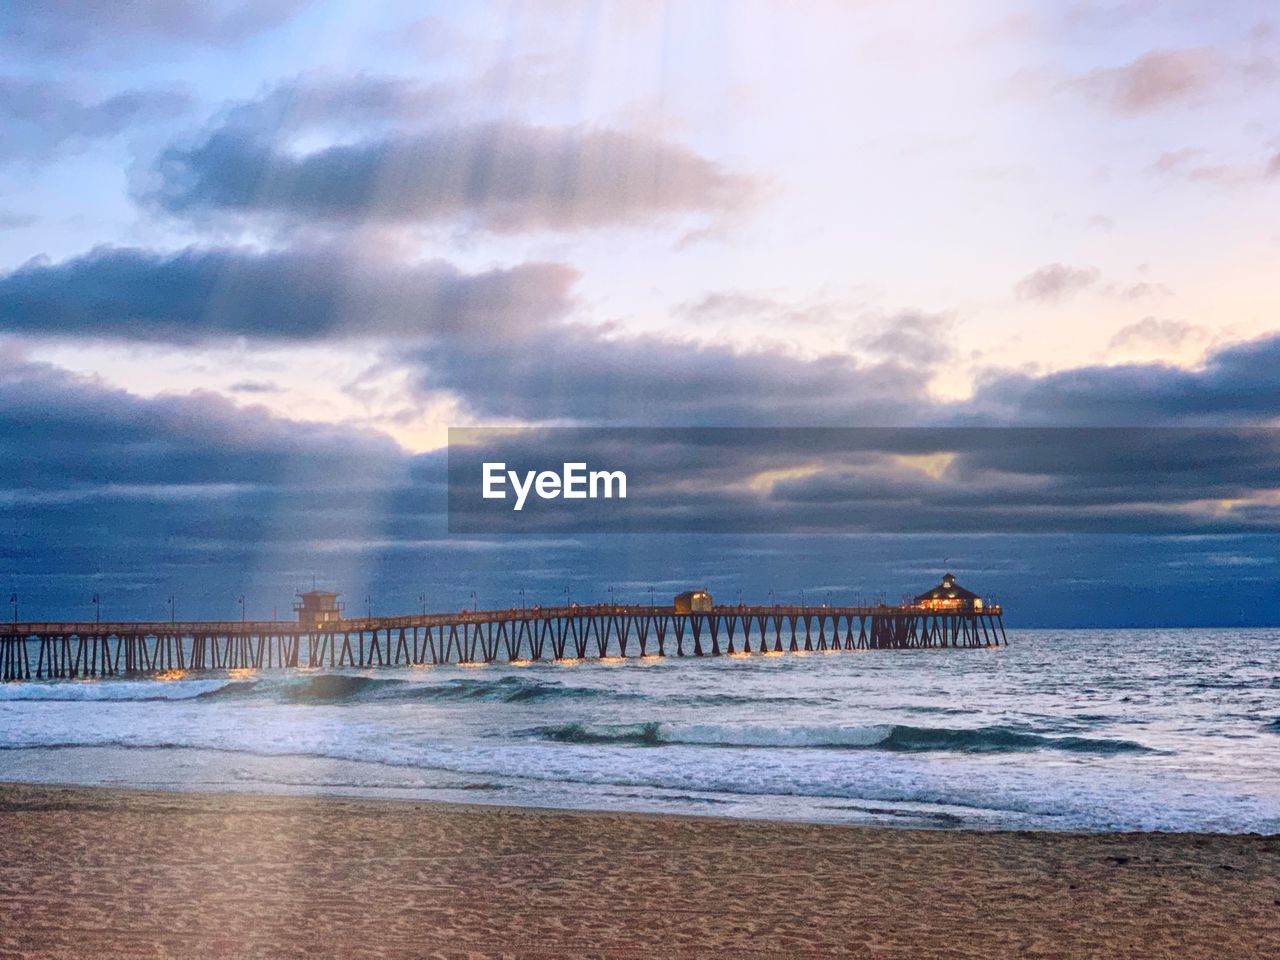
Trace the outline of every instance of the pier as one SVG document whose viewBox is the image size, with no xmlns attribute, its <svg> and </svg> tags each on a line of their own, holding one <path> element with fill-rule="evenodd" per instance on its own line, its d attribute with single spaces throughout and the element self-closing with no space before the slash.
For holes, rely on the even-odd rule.
<svg viewBox="0 0 1280 960">
<path fill-rule="evenodd" d="M 978 648 L 1008 644 L 999 604 L 968 603 L 946 607 L 920 599 L 899 605 L 851 606 L 712 605 L 687 611 L 673 606 L 599 604 L 481 610 L 402 616 L 330 619 L 325 621 L 30 622 L 0 625 L 0 679 L 5 681 L 171 675 L 234 670 L 300 670 L 330 668 L 415 667 L 665 657 L 707 657 L 937 648 Z"/>
</svg>

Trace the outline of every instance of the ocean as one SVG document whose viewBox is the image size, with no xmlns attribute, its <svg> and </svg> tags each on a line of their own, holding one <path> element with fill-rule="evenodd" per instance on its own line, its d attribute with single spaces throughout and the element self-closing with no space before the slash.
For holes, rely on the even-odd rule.
<svg viewBox="0 0 1280 960">
<path fill-rule="evenodd" d="M 545 807 L 641 811 L 933 828 L 1280 833 L 1280 630 L 1011 630 L 1009 647 L 525 665 L 206 675 L 167 679 L 0 683 L 0 780 L 139 786 L 165 789 L 356 795 Z"/>
</svg>

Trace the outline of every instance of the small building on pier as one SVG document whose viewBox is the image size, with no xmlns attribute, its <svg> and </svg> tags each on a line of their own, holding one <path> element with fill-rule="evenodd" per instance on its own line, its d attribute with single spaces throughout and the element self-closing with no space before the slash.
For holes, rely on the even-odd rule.
<svg viewBox="0 0 1280 960">
<path fill-rule="evenodd" d="M 980 613 L 983 609 L 983 600 L 976 594 L 958 585 L 954 576 L 946 572 L 940 585 L 916 597 L 912 604 L 931 611 L 955 613 Z"/>
<path fill-rule="evenodd" d="M 317 590 L 297 594 L 298 599 L 293 608 L 297 614 L 299 622 L 306 628 L 313 629 L 326 624 L 330 624 L 341 620 L 344 605 L 338 602 L 339 593 Z"/>
<path fill-rule="evenodd" d="M 680 593 L 673 598 L 674 613 L 692 613 L 711 612 L 713 607 L 712 596 L 705 590 L 697 590 Z"/>
</svg>

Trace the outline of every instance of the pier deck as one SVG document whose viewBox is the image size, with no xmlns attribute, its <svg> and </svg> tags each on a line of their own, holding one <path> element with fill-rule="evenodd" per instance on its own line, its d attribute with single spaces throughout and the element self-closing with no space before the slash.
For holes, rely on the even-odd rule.
<svg viewBox="0 0 1280 960">
<path fill-rule="evenodd" d="M 941 611 L 917 603 L 894 606 L 718 606 L 703 612 L 678 612 L 671 606 L 621 605 L 573 605 L 347 619 L 312 627 L 297 621 L 21 622 L 0 626 L 0 681 L 152 675 L 173 671 L 197 672 L 242 669 L 281 669 L 354 668 L 676 656 L 689 657 L 780 654 L 785 652 L 985 647 L 1007 643 L 999 604 L 977 610 Z"/>
</svg>

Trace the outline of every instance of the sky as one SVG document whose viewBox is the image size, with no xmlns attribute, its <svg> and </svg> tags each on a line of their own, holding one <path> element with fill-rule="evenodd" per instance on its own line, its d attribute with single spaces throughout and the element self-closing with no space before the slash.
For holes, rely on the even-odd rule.
<svg viewBox="0 0 1280 960">
<path fill-rule="evenodd" d="M 1027 625 L 1275 623 L 1280 617 L 1280 495 L 1274 427 L 1280 414 L 1280 123 L 1280 21 L 1264 2 L 1008 2 L 628 2 L 326 3 L 303 0 L 137 0 L 106 5 L 12 0 L 0 14 L 0 569 L 22 618 L 82 616 L 97 593 L 107 617 L 160 617 L 172 595 L 190 616 L 270 615 L 313 581 L 343 592 L 351 608 L 396 611 L 544 598 L 646 597 L 701 585 L 728 596 L 902 597 L 935 584 L 945 567 Z M 654 468 L 681 521 L 626 534 L 599 523 L 511 535 L 450 534 L 445 495 L 449 427 L 945 428 L 854 447 L 767 442 L 748 449 L 613 437 Z M 976 443 L 972 428 L 1140 428 L 1158 442 L 1088 430 Z"/>
</svg>

